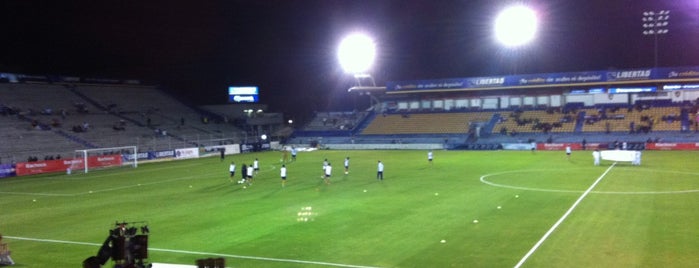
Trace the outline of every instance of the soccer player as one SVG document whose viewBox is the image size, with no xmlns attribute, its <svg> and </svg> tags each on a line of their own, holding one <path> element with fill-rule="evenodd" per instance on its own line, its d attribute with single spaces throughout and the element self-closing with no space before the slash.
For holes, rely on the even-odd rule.
<svg viewBox="0 0 699 268">
<path fill-rule="evenodd" d="M 431 166 L 433 162 L 433 153 L 431 149 L 428 153 L 428 161 Z"/>
<path fill-rule="evenodd" d="M 247 165 L 245 164 L 243 164 L 241 170 L 241 174 L 242 180 L 241 178 L 241 183 L 245 183 L 247 180 Z"/>
<path fill-rule="evenodd" d="M 247 181 L 250 186 L 252 183 L 254 170 L 253 165 L 248 165 L 247 170 Z"/>
<path fill-rule="evenodd" d="M 635 151 L 634 154 L 634 158 L 632 162 L 632 165 L 635 165 L 640 166 L 641 164 L 641 155 L 642 155 L 641 151 Z"/>
<path fill-rule="evenodd" d="M 258 174 L 259 170 L 259 162 L 257 158 L 256 158 L 253 163 L 253 167 L 255 175 L 256 174 Z"/>
<path fill-rule="evenodd" d="M 382 181 L 383 179 L 384 164 L 379 160 L 378 162 L 377 169 L 377 179 Z"/>
<path fill-rule="evenodd" d="M 287 174 L 287 169 L 284 164 L 283 164 L 280 170 L 280 174 L 281 178 L 282 187 L 285 187 L 286 180 Z"/>
<path fill-rule="evenodd" d="M 235 174 L 236 166 L 234 162 L 235 161 L 232 161 L 229 167 L 230 176 L 230 180 L 232 181 Z"/>
<path fill-rule="evenodd" d="M 288 157 L 289 159 L 288 152 L 285 148 L 282 148 L 281 151 L 282 154 L 281 155 L 280 162 L 284 164 L 288 162 Z"/>
<path fill-rule="evenodd" d="M 297 151 L 295 147 L 292 147 L 291 150 L 292 161 L 296 161 L 296 159 Z"/>
<path fill-rule="evenodd" d="M 325 171 L 329 163 L 327 159 L 327 157 L 323 162 L 322 171 L 323 169 L 322 177 L 326 176 L 325 175 Z"/>
<path fill-rule="evenodd" d="M 327 163 L 327 166 L 325 166 L 324 171 L 325 175 L 324 179 L 326 184 L 330 184 L 330 180 L 332 169 L 332 167 L 330 163 Z"/>
<path fill-rule="evenodd" d="M 565 149 L 566 153 L 566 157 L 569 161 L 571 157 L 571 148 L 570 146 L 566 146 Z"/>
<path fill-rule="evenodd" d="M 349 163 L 350 159 L 351 158 L 347 157 L 346 158 L 344 161 L 345 174 L 347 175 L 349 172 Z"/>
<path fill-rule="evenodd" d="M 592 153 L 593 158 L 594 160 L 594 164 L 595 166 L 599 166 L 600 164 L 601 154 L 599 150 L 600 149 L 595 149 Z"/>
</svg>

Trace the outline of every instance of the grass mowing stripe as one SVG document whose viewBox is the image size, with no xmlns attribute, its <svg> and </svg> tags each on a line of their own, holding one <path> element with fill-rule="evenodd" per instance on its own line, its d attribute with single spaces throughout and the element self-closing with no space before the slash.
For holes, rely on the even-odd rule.
<svg viewBox="0 0 699 268">
<path fill-rule="evenodd" d="M 578 205 L 606 175 L 616 164 L 615 162 L 602 174 L 597 179 L 573 204 L 564 214 L 542 237 L 523 257 L 514 267 L 517 268 L 521 267 L 526 261 L 539 247 L 551 234 L 572 212 Z"/>
<path fill-rule="evenodd" d="M 283 262 L 329 266 L 338 267 L 361 268 L 378 268 L 380 267 L 370 266 L 356 265 L 335 263 L 315 261 L 309 261 L 288 259 L 261 257 L 237 255 L 203 252 L 170 249 L 148 248 L 149 251 L 155 251 L 175 253 L 180 253 L 194 255 L 198 255 L 215 256 L 245 259 L 259 260 L 279 262 Z M 8 236 L 4 236 L 4 238 L 19 240 L 54 243 L 79 245 L 96 246 L 102 246 L 102 244 L 85 242 L 66 241 L 62 240 L 32 238 Z"/>
</svg>

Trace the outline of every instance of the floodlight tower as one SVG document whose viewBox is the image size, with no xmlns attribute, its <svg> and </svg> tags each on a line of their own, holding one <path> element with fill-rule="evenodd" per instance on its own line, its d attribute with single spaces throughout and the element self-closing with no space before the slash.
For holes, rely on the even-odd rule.
<svg viewBox="0 0 699 268">
<path fill-rule="evenodd" d="M 538 28 L 538 21 L 536 12 L 530 8 L 519 3 L 518 5 L 509 6 L 504 9 L 496 16 L 494 24 L 494 34 L 497 41 L 507 49 L 513 51 L 524 46 L 532 41 L 536 36 Z M 517 72 L 516 59 L 513 59 L 515 72 Z"/>
<path fill-rule="evenodd" d="M 380 102 L 370 93 L 373 91 L 385 91 L 385 87 L 377 87 L 374 79 L 369 72 L 374 62 L 376 55 L 376 46 L 372 38 L 364 34 L 359 33 L 355 33 L 349 35 L 343 39 L 338 48 L 338 59 L 343 69 L 354 76 L 356 85 L 348 89 L 348 92 L 357 91 L 361 94 L 366 93 L 370 98 L 372 107 Z"/>
<path fill-rule="evenodd" d="M 661 10 L 657 11 L 644 11 L 642 16 L 643 36 L 652 36 L 654 40 L 654 67 L 658 68 L 658 39 L 659 35 L 664 35 L 669 32 L 668 25 L 669 25 L 670 11 L 668 10 Z"/>
</svg>

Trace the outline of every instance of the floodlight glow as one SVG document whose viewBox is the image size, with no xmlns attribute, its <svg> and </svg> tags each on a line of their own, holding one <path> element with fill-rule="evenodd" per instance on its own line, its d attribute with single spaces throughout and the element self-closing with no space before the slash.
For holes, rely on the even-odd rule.
<svg viewBox="0 0 699 268">
<path fill-rule="evenodd" d="M 343 69 L 347 72 L 356 74 L 359 73 L 363 73 L 369 70 L 376 56 L 376 47 L 374 41 L 368 36 L 361 34 L 352 34 L 345 38 L 340 44 L 338 51 L 338 58 Z"/>
<path fill-rule="evenodd" d="M 519 5 L 517 6 L 511 6 L 500 12 L 495 21 L 495 36 L 498 41 L 504 45 L 510 47 L 515 47 L 525 44 L 534 39 L 538 26 L 536 14 L 531 8 Z"/>
</svg>

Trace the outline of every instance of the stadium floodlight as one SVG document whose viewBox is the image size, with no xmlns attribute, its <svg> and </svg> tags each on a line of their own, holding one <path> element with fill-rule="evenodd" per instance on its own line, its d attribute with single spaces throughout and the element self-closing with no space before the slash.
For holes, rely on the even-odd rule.
<svg viewBox="0 0 699 268">
<path fill-rule="evenodd" d="M 536 35 L 538 26 L 538 22 L 536 14 L 532 9 L 523 5 L 514 5 L 506 8 L 499 13 L 496 18 L 494 28 L 495 38 L 502 44 L 507 47 L 517 47 L 528 43 L 533 40 Z"/>
<path fill-rule="evenodd" d="M 337 54 L 340 63 L 342 67 L 346 72 L 354 74 L 366 74 L 369 70 L 374 62 L 376 55 L 376 46 L 371 37 L 361 33 L 355 33 L 349 35 L 342 40 L 339 46 Z"/>
<path fill-rule="evenodd" d="M 653 36 L 654 42 L 654 67 L 658 67 L 658 37 L 669 33 L 669 28 L 668 30 L 670 15 L 670 10 L 661 10 L 659 11 L 644 11 L 642 14 L 642 24 L 643 30 L 642 32 L 644 36 Z"/>
</svg>

